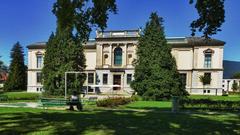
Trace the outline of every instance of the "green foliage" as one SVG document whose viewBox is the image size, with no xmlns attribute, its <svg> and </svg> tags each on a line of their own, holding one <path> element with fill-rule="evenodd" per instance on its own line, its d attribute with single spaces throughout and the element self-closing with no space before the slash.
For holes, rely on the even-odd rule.
<svg viewBox="0 0 240 135">
<path fill-rule="evenodd" d="M 4 72 L 7 72 L 7 66 L 4 65 L 3 61 L 0 60 L 0 73 Z M 0 57 L 1 59 L 1 55 Z M 1 75 L 2 74 L 0 74 L 0 75 Z"/>
<path fill-rule="evenodd" d="M 210 76 L 206 76 L 203 75 L 199 76 L 200 82 L 204 85 L 210 84 L 211 80 Z"/>
<path fill-rule="evenodd" d="M 233 86 L 232 84 L 232 89 L 235 93 L 239 88 L 238 83 L 234 81 Z"/>
<path fill-rule="evenodd" d="M 91 31 L 91 26 L 96 26 L 102 29 L 106 28 L 106 25 L 109 13 L 112 12 L 116 13 L 116 9 L 115 0 L 92 0 L 91 4 L 89 0 L 58 0 L 54 3 L 52 11 L 57 18 L 57 27 L 56 34 L 52 33 L 47 43 L 46 53 L 44 58 L 43 79 L 44 89 L 47 95 L 63 95 L 65 86 L 64 85 L 64 75 L 66 71 L 74 71 L 81 72 L 86 68 L 85 59 L 83 44 L 87 42 Z M 72 74 L 68 76 L 67 86 L 71 89 L 67 91 L 71 92 L 72 90 L 81 91 L 86 75 L 82 74 L 75 75 Z"/>
<path fill-rule="evenodd" d="M 234 73 L 232 77 L 232 79 L 240 79 L 240 72 L 236 72 L 238 73 Z"/>
<path fill-rule="evenodd" d="M 169 99 L 173 96 L 183 96 L 187 95 L 184 84 L 182 82 L 180 75 L 177 70 L 176 62 L 174 58 L 171 54 L 171 47 L 167 43 L 164 32 L 163 23 L 163 19 L 156 14 L 158 13 L 152 13 L 149 22 L 147 22 L 145 29 L 139 40 L 139 44 L 137 50 L 137 58 L 134 63 L 135 69 L 134 79 L 131 84 L 131 87 L 136 91 L 138 95 L 143 96 L 144 99 L 149 100 L 156 100 Z"/>
<path fill-rule="evenodd" d="M 233 101 L 219 100 L 203 99 L 193 99 L 187 98 L 184 98 L 180 99 L 179 103 L 182 108 L 197 108 L 201 109 L 218 110 L 232 110 L 230 111 L 236 110 L 240 110 L 240 102 L 238 101 Z"/>
<path fill-rule="evenodd" d="M 7 73 L 8 71 L 7 66 L 4 65 L 3 61 L 0 60 L 0 79 L 2 77 L 2 73 Z M 1 55 L 0 57 L 1 59 Z"/>
<path fill-rule="evenodd" d="M 135 95 L 131 96 L 132 100 L 135 101 L 142 101 L 144 99 L 140 96 L 138 95 Z"/>
<path fill-rule="evenodd" d="M 190 0 L 190 4 L 192 4 L 196 1 L 195 8 L 197 9 L 199 16 L 199 18 L 195 20 L 191 23 L 191 27 L 192 35 L 193 37 L 198 29 L 199 32 L 203 32 L 205 38 L 210 38 L 208 37 L 215 34 L 219 31 L 221 31 L 221 29 L 220 28 L 225 21 L 225 17 L 224 2 L 226 0 L 194 0 Z"/>
<path fill-rule="evenodd" d="M 85 57 L 83 52 L 83 48 L 82 44 L 77 42 L 77 41 L 74 37 L 67 33 L 62 32 L 64 33 L 59 33 L 55 36 L 52 34 L 47 44 L 47 46 L 44 61 L 44 67 L 42 71 L 43 73 L 43 82 L 45 91 L 47 95 L 62 95 L 64 94 L 65 82 L 64 76 L 66 71 L 78 71 L 80 72 L 84 70 L 85 66 Z M 83 83 L 86 77 L 82 74 L 78 74 L 76 78 L 74 73 L 74 77 L 68 79 L 68 88 L 72 88 L 68 91 L 70 92 L 74 90 L 73 89 L 80 91 Z"/>
<path fill-rule="evenodd" d="M 4 85 L 4 90 L 6 91 L 10 91 L 14 90 L 18 91 L 20 90 L 24 90 L 26 89 L 27 81 L 27 68 L 24 64 L 24 56 L 23 49 L 19 42 L 17 42 L 13 47 L 11 51 L 11 63 L 9 69 L 9 75 L 5 84 Z"/>
<path fill-rule="evenodd" d="M 98 107 L 116 107 L 120 105 L 124 105 L 129 103 L 133 101 L 132 98 L 117 97 L 113 98 L 109 98 L 101 100 L 98 100 L 96 103 Z"/>
</svg>

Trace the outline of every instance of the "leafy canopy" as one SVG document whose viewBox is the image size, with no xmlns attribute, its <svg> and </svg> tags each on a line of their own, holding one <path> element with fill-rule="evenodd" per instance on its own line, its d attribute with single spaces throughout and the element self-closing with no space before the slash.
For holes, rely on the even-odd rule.
<svg viewBox="0 0 240 135">
<path fill-rule="evenodd" d="M 219 31 L 221 31 L 221 29 L 220 28 L 225 21 L 225 17 L 224 2 L 226 0 L 190 0 L 190 4 L 194 4 L 195 2 L 195 8 L 197 9 L 199 16 L 199 18 L 193 21 L 190 26 L 191 27 L 192 35 L 193 37 L 198 29 L 199 32 L 203 32 L 203 36 L 206 38 L 210 38 L 208 37 L 211 36 L 215 34 Z"/>
</svg>

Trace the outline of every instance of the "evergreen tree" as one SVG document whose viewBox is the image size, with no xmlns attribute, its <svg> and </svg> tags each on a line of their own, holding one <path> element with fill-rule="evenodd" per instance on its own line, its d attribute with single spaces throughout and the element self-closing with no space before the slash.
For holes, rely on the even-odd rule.
<svg viewBox="0 0 240 135">
<path fill-rule="evenodd" d="M 146 23 L 145 29 L 139 40 L 139 44 L 137 50 L 137 58 L 135 62 L 135 69 L 134 80 L 131 84 L 131 86 L 137 93 L 143 97 L 148 100 L 156 100 L 169 99 L 173 96 L 184 96 L 188 94 L 186 92 L 180 76 L 177 70 L 176 64 L 175 60 L 171 54 L 171 47 L 167 43 L 164 32 L 163 23 L 163 19 L 156 14 L 158 13 L 151 13 L 150 21 Z"/>
<path fill-rule="evenodd" d="M 19 90 L 26 90 L 27 80 L 27 69 L 25 65 L 24 64 L 24 56 L 23 49 L 19 42 L 17 42 L 13 47 L 11 51 L 11 63 L 9 69 L 9 75 L 5 84 L 4 85 L 4 90 L 8 91 L 12 91 L 14 90 L 18 91 Z"/>
<path fill-rule="evenodd" d="M 106 28 L 106 20 L 107 22 L 109 12 L 113 12 L 116 13 L 116 9 L 115 0 L 92 0 L 92 4 L 87 0 L 57 0 L 53 7 L 53 12 L 57 19 L 57 26 L 56 33 L 51 35 L 48 41 L 44 60 L 43 77 L 44 91 L 49 95 L 61 95 L 64 93 L 65 83 L 64 77 L 66 71 L 75 71 L 80 72 L 84 70 L 86 66 L 85 61 L 85 57 L 84 53 L 83 44 L 87 42 L 91 31 L 91 26 L 96 26 L 102 29 Z M 68 80 L 67 84 L 69 88 L 80 91 L 82 86 L 85 79 L 86 78 L 84 74 L 79 74 L 75 76 L 68 76 Z"/>
<path fill-rule="evenodd" d="M 3 73 L 7 73 L 7 66 L 4 65 L 3 61 L 0 60 L 0 79 L 2 77 Z M 1 59 L 1 55 L 0 57 Z"/>
<path fill-rule="evenodd" d="M 205 38 L 210 38 L 208 37 L 215 34 L 219 31 L 221 31 L 221 29 L 220 28 L 225 21 L 225 16 L 224 1 L 226 0 L 190 0 L 190 4 L 193 4 L 195 1 L 195 8 L 197 9 L 199 16 L 199 18 L 195 20 L 191 23 L 192 36 L 194 36 L 197 30 L 200 32 L 203 32 Z"/>
<path fill-rule="evenodd" d="M 0 73 L 5 72 L 7 72 L 7 66 L 4 65 L 3 61 L 0 60 Z M 1 55 L 0 57 L 1 59 Z"/>
</svg>

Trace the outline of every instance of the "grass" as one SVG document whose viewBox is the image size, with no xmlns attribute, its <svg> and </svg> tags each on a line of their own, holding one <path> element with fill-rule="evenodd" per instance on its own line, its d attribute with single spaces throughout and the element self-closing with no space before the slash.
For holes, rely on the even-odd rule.
<svg viewBox="0 0 240 135">
<path fill-rule="evenodd" d="M 0 95 L 4 95 L 8 96 L 8 101 L 4 101 L 7 102 L 24 102 L 28 101 L 35 102 L 39 99 L 40 95 L 39 93 L 35 93 L 23 92 L 3 92 L 5 93 L 0 93 Z"/>
<path fill-rule="evenodd" d="M 136 101 L 138 102 L 133 102 L 125 106 L 124 106 L 120 108 L 131 109 L 156 109 L 161 110 L 159 109 L 164 110 L 170 110 L 171 108 L 171 102 L 169 101 L 160 101 L 162 102 L 154 101 Z"/>
<path fill-rule="evenodd" d="M 59 134 L 82 134 L 91 135 L 132 134 L 163 134 L 167 135 L 180 134 L 227 134 L 240 134 L 240 118 L 239 114 L 229 113 L 212 113 L 184 112 L 176 114 L 170 112 L 171 102 L 138 101 L 116 109 L 106 109 L 96 108 L 92 110 L 88 108 L 81 112 L 75 112 L 51 110 L 34 109 L 24 108 L 0 108 L 0 134 L 32 134 L 36 135 Z"/>
<path fill-rule="evenodd" d="M 222 96 L 218 96 L 204 95 L 192 95 L 190 96 L 189 97 L 189 98 L 196 99 L 207 99 L 218 100 L 233 101 L 240 101 L 240 95 L 236 95 Z"/>
</svg>

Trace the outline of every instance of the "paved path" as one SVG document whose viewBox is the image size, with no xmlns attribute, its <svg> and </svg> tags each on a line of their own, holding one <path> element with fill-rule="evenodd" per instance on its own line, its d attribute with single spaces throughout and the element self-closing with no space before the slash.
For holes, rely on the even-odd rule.
<svg viewBox="0 0 240 135">
<path fill-rule="evenodd" d="M 17 103 L 2 103 L 1 102 L 0 107 L 22 107 L 35 108 L 39 108 L 39 104 L 35 102 L 19 102 Z"/>
</svg>

